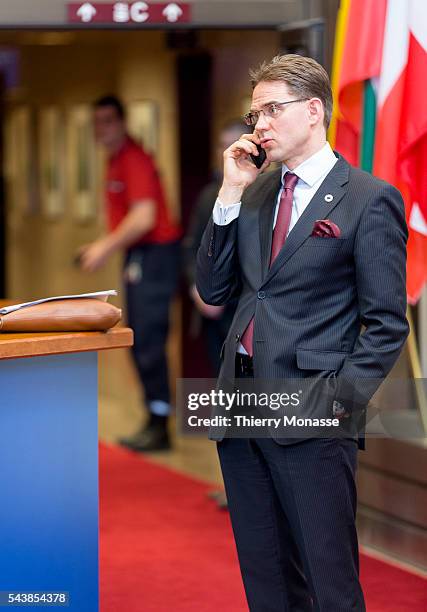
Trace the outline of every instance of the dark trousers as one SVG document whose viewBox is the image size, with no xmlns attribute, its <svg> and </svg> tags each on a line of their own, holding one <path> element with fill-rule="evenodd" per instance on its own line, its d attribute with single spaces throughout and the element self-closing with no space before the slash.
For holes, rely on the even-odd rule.
<svg viewBox="0 0 427 612">
<path fill-rule="evenodd" d="M 250 612 L 365 612 L 365 604 L 359 580 L 358 545 L 355 523 L 356 503 L 355 477 L 357 458 L 357 442 L 349 439 L 329 438 L 310 439 L 291 445 L 279 445 L 270 438 L 242 439 L 229 437 L 217 443 L 240 566 Z"/>
<path fill-rule="evenodd" d="M 126 255 L 124 273 L 127 303 L 128 323 L 134 332 L 134 344 L 132 348 L 132 354 L 141 383 L 144 387 L 146 403 L 150 411 L 155 401 L 170 404 L 170 395 L 166 346 L 169 327 L 169 314 L 171 302 L 176 290 L 179 271 L 179 242 L 166 244 L 144 245 L 131 248 Z"/>
</svg>

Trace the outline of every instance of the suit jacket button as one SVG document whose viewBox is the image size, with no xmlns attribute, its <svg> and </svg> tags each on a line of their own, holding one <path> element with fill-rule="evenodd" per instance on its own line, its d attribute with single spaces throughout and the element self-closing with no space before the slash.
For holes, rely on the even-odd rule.
<svg viewBox="0 0 427 612">
<path fill-rule="evenodd" d="M 240 341 L 241 336 L 239 335 L 241 334 L 236 334 L 235 339 L 236 337 L 236 342 Z"/>
<path fill-rule="evenodd" d="M 263 299 L 267 296 L 266 295 L 265 291 L 258 291 L 257 297 L 259 298 L 257 299 Z"/>
</svg>

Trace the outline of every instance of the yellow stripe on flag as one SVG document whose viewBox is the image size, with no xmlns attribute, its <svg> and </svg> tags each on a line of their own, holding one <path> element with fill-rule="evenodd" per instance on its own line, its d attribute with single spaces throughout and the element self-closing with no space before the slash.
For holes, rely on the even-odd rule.
<svg viewBox="0 0 427 612">
<path fill-rule="evenodd" d="M 345 41 L 348 25 L 351 0 L 341 0 L 340 7 L 337 16 L 334 51 L 332 67 L 331 84 L 332 88 L 334 108 L 330 125 L 328 132 L 328 139 L 332 148 L 335 146 L 337 129 L 337 123 L 341 116 L 338 100 L 339 96 L 339 84 L 341 72 L 342 59 L 344 51 Z"/>
</svg>

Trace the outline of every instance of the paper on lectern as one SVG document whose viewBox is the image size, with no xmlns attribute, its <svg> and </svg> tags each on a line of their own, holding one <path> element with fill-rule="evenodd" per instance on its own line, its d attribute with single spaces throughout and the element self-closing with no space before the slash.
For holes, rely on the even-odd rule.
<svg viewBox="0 0 427 612">
<path fill-rule="evenodd" d="M 88 293 L 61 296 L 49 297 L 29 302 L 4 307 L 0 309 L 0 314 L 5 315 L 20 309 L 31 306 L 46 302 L 58 300 L 68 299 L 83 298 L 93 298 L 102 300 L 107 301 L 110 296 L 117 296 L 117 290 L 106 290 L 108 291 L 103 291 Z"/>
</svg>

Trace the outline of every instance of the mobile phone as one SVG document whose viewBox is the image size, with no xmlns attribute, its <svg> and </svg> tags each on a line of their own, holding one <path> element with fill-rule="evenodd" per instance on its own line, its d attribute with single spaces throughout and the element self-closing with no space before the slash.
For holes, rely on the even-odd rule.
<svg viewBox="0 0 427 612">
<path fill-rule="evenodd" d="M 261 168 L 266 158 L 266 153 L 264 149 L 258 144 L 256 144 L 256 145 L 259 155 L 257 156 L 250 154 L 250 156 L 255 166 L 259 169 Z"/>
</svg>

